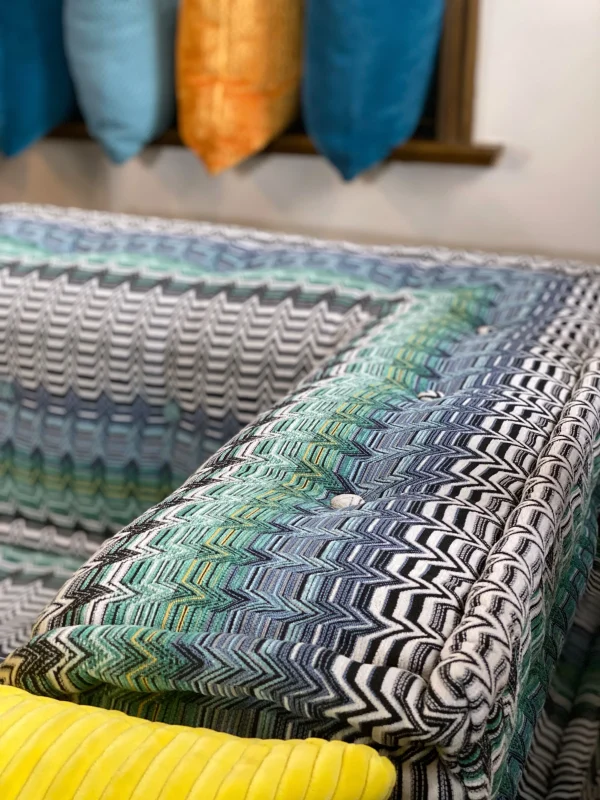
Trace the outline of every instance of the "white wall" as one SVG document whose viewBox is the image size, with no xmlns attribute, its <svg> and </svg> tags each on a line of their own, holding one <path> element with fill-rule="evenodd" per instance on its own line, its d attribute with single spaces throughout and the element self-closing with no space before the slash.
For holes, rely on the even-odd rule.
<svg viewBox="0 0 600 800">
<path fill-rule="evenodd" d="M 487 169 L 433 165 L 393 164 L 345 186 L 325 162 L 315 157 L 283 156 L 262 157 L 219 178 L 209 178 L 192 154 L 177 148 L 154 149 L 122 168 L 111 166 L 93 143 L 45 141 L 14 161 L 0 163 L 0 201 L 28 201 L 249 224 L 261 227 L 368 241 L 450 244 L 505 250 L 534 251 L 600 259 L 600 1 L 587 0 L 482 0 L 482 23 L 475 136 L 481 141 L 505 143 L 507 152 L 498 167 Z"/>
</svg>

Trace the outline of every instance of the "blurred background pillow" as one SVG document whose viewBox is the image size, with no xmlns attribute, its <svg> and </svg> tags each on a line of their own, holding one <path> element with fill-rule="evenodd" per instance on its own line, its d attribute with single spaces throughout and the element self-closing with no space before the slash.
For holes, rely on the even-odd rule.
<svg viewBox="0 0 600 800">
<path fill-rule="evenodd" d="M 212 0 L 182 0 L 181 19 L 179 29 L 177 83 L 180 134 L 185 143 L 201 157 L 210 173 L 216 173 L 234 165 L 263 148 L 298 116 L 302 53 L 303 0 L 226 0 L 217 4 Z"/>
<path fill-rule="evenodd" d="M 62 21 L 63 0 L 0 0 L 0 151 L 8 156 L 16 155 L 60 123 L 72 117 L 75 112 L 75 98 L 64 52 Z"/>
<path fill-rule="evenodd" d="M 64 21 L 67 53 L 80 107 L 89 132 L 102 146 L 112 160 L 121 163 L 136 155 L 144 146 L 158 136 L 175 121 L 174 63 L 174 47 L 178 0 L 66 0 Z"/>
<path fill-rule="evenodd" d="M 393 148 L 409 139 L 417 127 L 425 101 L 435 62 L 442 27 L 444 0 L 355 0 L 350 4 L 345 0 L 307 0 L 305 67 L 303 106 L 306 128 L 317 147 L 336 167 L 345 179 L 350 180 L 362 171 L 386 158 Z"/>
</svg>

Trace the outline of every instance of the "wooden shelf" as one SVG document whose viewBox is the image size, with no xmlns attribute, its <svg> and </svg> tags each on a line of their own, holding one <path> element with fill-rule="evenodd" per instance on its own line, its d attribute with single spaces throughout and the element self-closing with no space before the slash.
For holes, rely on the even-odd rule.
<svg viewBox="0 0 600 800">
<path fill-rule="evenodd" d="M 393 161 L 410 161 L 453 164 L 462 164 L 478 166 L 491 166 L 496 162 L 502 151 L 500 146 L 467 145 L 456 143 L 445 143 L 434 140 L 423 140 L 413 139 L 392 151 L 388 160 Z M 287 134 L 280 137 L 266 148 L 266 152 L 311 155 L 318 155 L 316 148 L 308 136 L 300 134 Z"/>
<path fill-rule="evenodd" d="M 503 148 L 497 145 L 475 145 L 433 140 L 422 140 L 414 139 L 393 150 L 389 157 L 389 161 L 420 162 L 470 165 L 483 167 L 495 164 Z M 319 155 L 310 138 L 304 134 L 284 134 L 270 144 L 263 152 L 304 155 Z M 91 140 L 84 124 L 80 122 L 62 124 L 50 133 L 48 137 L 75 140 Z M 176 129 L 171 129 L 162 136 L 153 142 L 151 146 L 184 146 Z"/>
</svg>

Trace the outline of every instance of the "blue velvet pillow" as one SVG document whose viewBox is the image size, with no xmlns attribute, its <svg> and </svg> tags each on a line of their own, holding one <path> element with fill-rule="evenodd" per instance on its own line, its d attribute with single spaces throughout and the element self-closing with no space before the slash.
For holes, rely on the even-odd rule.
<svg viewBox="0 0 600 800">
<path fill-rule="evenodd" d="M 75 98 L 64 52 L 62 25 L 62 0 L 0 0 L 0 151 L 6 155 L 15 155 L 75 113 Z"/>
<path fill-rule="evenodd" d="M 418 125 L 433 70 L 442 24 L 444 4 L 442 0 L 307 0 L 305 46 L 305 73 L 303 91 L 304 120 L 309 134 L 320 151 L 328 157 L 346 179 L 351 179 L 363 170 L 384 159 L 394 147 L 410 137 Z"/>
<path fill-rule="evenodd" d="M 65 0 L 65 33 L 67 52 L 80 107 L 90 134 L 99 141 L 111 159 L 119 164 L 134 156 L 149 142 L 171 125 L 175 116 L 174 57 L 177 0 Z"/>
</svg>

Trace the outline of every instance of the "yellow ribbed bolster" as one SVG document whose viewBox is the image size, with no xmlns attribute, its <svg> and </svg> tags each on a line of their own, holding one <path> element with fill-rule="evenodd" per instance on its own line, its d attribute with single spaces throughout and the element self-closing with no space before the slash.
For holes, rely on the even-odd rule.
<svg viewBox="0 0 600 800">
<path fill-rule="evenodd" d="M 14 688 L 0 686 L 0 800 L 361 800 L 388 800 L 395 782 L 395 771 L 391 763 L 369 747 L 320 740 L 292 741 L 244 739 L 203 729 L 195 729 L 149 722 L 114 711 L 103 710 L 35 696 Z"/>
</svg>

